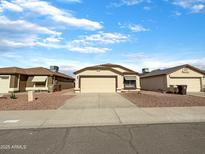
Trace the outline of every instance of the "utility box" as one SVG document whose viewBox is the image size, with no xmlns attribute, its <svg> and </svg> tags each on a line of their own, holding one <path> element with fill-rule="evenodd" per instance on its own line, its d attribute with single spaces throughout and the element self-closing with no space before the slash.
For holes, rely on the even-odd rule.
<svg viewBox="0 0 205 154">
<path fill-rule="evenodd" d="M 28 91 L 28 102 L 30 102 L 34 101 L 34 91 Z"/>
</svg>

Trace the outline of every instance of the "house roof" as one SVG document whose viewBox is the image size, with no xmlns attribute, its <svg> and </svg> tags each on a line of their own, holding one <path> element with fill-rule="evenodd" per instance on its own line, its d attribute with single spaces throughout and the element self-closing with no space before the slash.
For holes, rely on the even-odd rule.
<svg viewBox="0 0 205 154">
<path fill-rule="evenodd" d="M 31 75 L 37 75 L 42 76 L 40 75 L 53 76 L 57 76 L 65 78 L 74 79 L 74 78 L 65 74 L 58 72 L 54 72 L 46 68 L 41 67 L 29 68 L 25 69 L 16 67 L 6 67 L 4 68 L 0 68 L 0 74 L 16 74 Z"/>
<path fill-rule="evenodd" d="M 21 68 L 15 67 L 3 67 L 5 68 L 0 68 L 0 74 L 26 74 L 25 70 Z"/>
<path fill-rule="evenodd" d="M 184 64 L 186 65 L 182 65 L 178 66 L 165 69 L 162 70 L 160 69 L 149 72 L 151 73 L 142 74 L 141 77 L 142 78 L 156 76 L 162 75 L 166 75 L 174 72 L 185 67 L 189 68 L 196 71 L 197 72 L 202 73 L 200 74 L 205 74 L 205 72 L 204 72 L 201 70 L 195 67 L 188 64 Z"/>
<path fill-rule="evenodd" d="M 76 74 L 77 74 L 86 70 L 94 70 L 98 69 L 105 70 L 109 70 L 118 74 L 122 74 L 120 75 L 127 74 L 139 74 L 139 73 L 129 69 L 123 66 L 115 64 L 100 64 L 102 65 L 97 65 L 89 67 L 86 67 L 75 72 L 73 73 Z M 122 72 L 112 68 L 115 67 L 121 68 L 127 71 L 123 72 Z"/>
</svg>

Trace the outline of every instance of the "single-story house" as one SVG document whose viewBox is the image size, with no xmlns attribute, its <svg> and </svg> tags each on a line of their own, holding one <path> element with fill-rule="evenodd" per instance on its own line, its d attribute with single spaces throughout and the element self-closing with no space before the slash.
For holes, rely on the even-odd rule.
<svg viewBox="0 0 205 154">
<path fill-rule="evenodd" d="M 140 89 L 140 80 L 139 73 L 136 72 L 120 65 L 112 64 L 101 64 L 103 65 L 98 65 L 84 68 L 74 72 L 75 76 L 75 92 L 88 93 L 110 93 L 126 91 L 139 91 Z"/>
<path fill-rule="evenodd" d="M 74 78 L 59 72 L 55 72 L 48 69 L 42 67 L 30 68 L 26 69 L 14 67 L 8 67 L 4 68 L 0 68 L 0 93 L 19 92 L 30 91 L 28 90 L 37 91 L 43 91 L 56 90 L 74 88 Z"/>
<path fill-rule="evenodd" d="M 141 88 L 145 90 L 162 91 L 166 91 L 171 87 L 177 86 L 180 85 L 187 85 L 187 92 L 200 92 L 205 90 L 205 73 L 201 70 L 197 68 L 187 64 L 185 65 L 183 65 L 170 68 L 161 70 L 156 70 L 152 71 L 149 73 L 142 74 L 140 77 L 141 84 Z"/>
</svg>

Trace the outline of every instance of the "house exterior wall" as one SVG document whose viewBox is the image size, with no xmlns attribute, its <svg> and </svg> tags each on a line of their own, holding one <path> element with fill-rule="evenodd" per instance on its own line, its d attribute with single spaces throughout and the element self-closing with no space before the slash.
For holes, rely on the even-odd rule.
<svg viewBox="0 0 205 154">
<path fill-rule="evenodd" d="M 124 76 L 116 73 L 109 70 L 85 70 L 85 71 L 78 73 L 75 77 L 75 91 L 78 92 L 80 91 L 79 84 L 79 80 L 80 76 L 117 76 L 117 92 L 122 92 L 120 91 L 124 89 Z M 139 75 L 138 77 L 136 74 L 137 82 L 138 83 L 136 88 L 139 89 L 140 89 Z"/>
<path fill-rule="evenodd" d="M 10 83 L 9 92 L 14 92 L 19 91 L 20 76 L 21 75 L 16 74 L 12 74 L 11 76 L 10 74 Z"/>
<path fill-rule="evenodd" d="M 52 87 L 54 83 L 53 81 L 54 79 L 57 80 L 58 85 L 62 86 L 61 87 L 61 89 L 67 89 L 74 88 L 74 81 L 72 80 L 60 77 L 56 77 L 48 76 L 46 81 L 44 85 L 42 84 L 36 84 L 33 82 L 32 81 L 34 77 L 35 76 L 29 76 L 27 80 L 26 86 L 26 90 L 29 91 L 29 90 L 33 90 L 48 91 L 50 86 L 51 87 Z"/>
<path fill-rule="evenodd" d="M 61 86 L 61 89 L 67 89 L 74 88 L 74 81 L 70 79 L 66 79 L 61 77 L 55 77 L 55 80 L 57 80 L 59 85 Z M 49 83 L 50 85 L 50 82 Z"/>
<path fill-rule="evenodd" d="M 167 88 L 167 80 L 166 75 L 159 75 L 161 76 L 157 76 L 142 78 L 140 80 L 141 84 L 141 88 L 145 90 L 151 90 L 156 91 L 160 90 L 161 91 L 165 91 Z"/>
<path fill-rule="evenodd" d="M 189 68 L 186 68 L 186 71 L 184 72 L 183 68 L 181 69 L 179 69 L 179 70 L 168 75 L 167 74 L 168 88 L 171 85 L 176 85 L 183 84 L 181 85 L 185 84 L 189 86 L 188 89 L 188 91 L 203 91 L 203 87 L 204 81 L 203 82 L 204 78 L 203 80 L 204 75 Z M 198 89 L 200 90 L 197 90 Z"/>
<path fill-rule="evenodd" d="M 202 91 L 205 92 L 205 75 L 202 80 Z"/>
<path fill-rule="evenodd" d="M 4 85 L 3 86 L 7 89 L 3 91 L 7 93 L 11 92 L 15 92 L 19 91 L 20 76 L 21 75 L 15 74 L 9 74 L 7 75 L 2 75 L 4 76 L 8 76 L 8 80 L 7 78 L 4 82 L 3 80 L 4 84 L 3 82 Z M 8 88 L 7 86 L 8 84 Z"/>
<path fill-rule="evenodd" d="M 122 77 L 127 76 L 135 76 L 136 78 L 136 86 L 137 90 L 140 90 L 141 88 L 140 76 L 136 75 L 125 75 Z M 124 77 L 123 80 L 122 82 L 124 82 Z M 124 84 L 122 85 L 124 86 Z M 125 87 L 123 87 L 123 88 L 124 88 Z"/>
<path fill-rule="evenodd" d="M 10 88 L 18 88 L 18 75 L 10 75 Z"/>
<path fill-rule="evenodd" d="M 19 91 L 22 92 L 26 91 L 26 87 L 28 76 L 26 75 L 20 75 L 19 86 Z"/>
<path fill-rule="evenodd" d="M 188 85 L 188 89 L 187 90 L 191 92 L 197 91 L 201 91 L 205 90 L 203 87 L 205 88 L 205 82 L 204 75 L 196 71 L 189 68 L 185 68 L 187 69 L 185 71 L 184 68 L 183 68 L 167 75 L 152 76 L 143 78 L 141 78 L 141 88 L 147 90 L 151 90 L 155 91 L 160 90 L 167 90 L 168 87 L 170 87 L 170 85 L 175 85 L 173 86 L 180 85 Z"/>
<path fill-rule="evenodd" d="M 33 82 L 32 81 L 34 77 L 35 76 L 29 76 L 26 84 L 26 91 L 31 91 L 29 90 L 35 91 L 39 91 L 37 90 L 42 91 L 48 91 L 48 78 L 46 81 L 45 86 L 39 85 L 38 85 Z"/>
<path fill-rule="evenodd" d="M 189 68 L 185 68 L 187 69 L 187 72 L 183 72 L 183 69 L 181 69 L 177 71 L 170 74 L 169 77 L 201 77 L 201 79 L 204 75 L 193 70 Z"/>
<path fill-rule="evenodd" d="M 29 76 L 27 80 L 26 87 L 29 87 L 27 88 L 32 87 L 34 86 L 34 83 L 32 81 L 34 77 L 35 76 Z"/>
<path fill-rule="evenodd" d="M 53 84 L 53 77 L 49 76 L 47 80 L 48 80 L 48 86 L 52 86 Z"/>
</svg>

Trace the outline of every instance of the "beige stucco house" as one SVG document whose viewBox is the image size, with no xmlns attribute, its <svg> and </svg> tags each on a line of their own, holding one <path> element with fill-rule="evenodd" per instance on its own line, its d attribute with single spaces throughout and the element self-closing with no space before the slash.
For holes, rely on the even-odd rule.
<svg viewBox="0 0 205 154">
<path fill-rule="evenodd" d="M 145 90 L 162 91 L 167 91 L 167 89 L 171 86 L 183 85 L 187 85 L 187 91 L 190 92 L 200 92 L 205 90 L 205 73 L 201 70 L 197 68 L 187 64 L 185 65 L 183 65 L 175 67 L 162 70 L 157 70 L 141 75 L 140 79 L 141 83 L 141 88 Z"/>
<path fill-rule="evenodd" d="M 88 93 L 110 93 L 126 91 L 139 91 L 140 89 L 140 81 L 139 74 L 136 72 L 120 65 L 110 64 L 101 64 L 103 65 L 98 65 L 84 68 L 75 72 L 74 71 L 75 77 L 75 92 Z"/>
<path fill-rule="evenodd" d="M 4 68 L 0 68 L 0 93 L 18 92 L 31 91 L 29 90 L 36 91 L 43 91 L 56 90 L 73 88 L 74 86 L 74 78 L 71 77 L 67 75 L 63 74 L 59 72 L 54 72 L 48 69 L 42 67 L 30 68 L 26 69 L 14 67 L 8 67 Z"/>
</svg>

